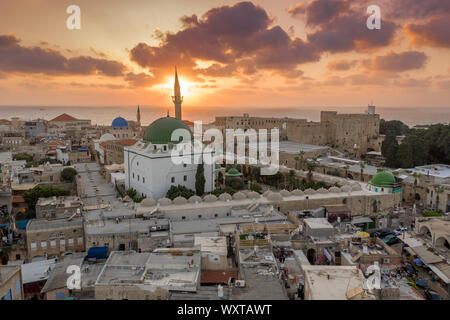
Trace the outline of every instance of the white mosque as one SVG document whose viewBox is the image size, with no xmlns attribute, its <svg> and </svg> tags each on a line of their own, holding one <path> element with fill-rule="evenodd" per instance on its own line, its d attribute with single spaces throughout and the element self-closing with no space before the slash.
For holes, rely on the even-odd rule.
<svg viewBox="0 0 450 320">
<path fill-rule="evenodd" d="M 192 144 L 192 139 L 188 142 L 172 141 L 172 133 L 177 129 L 187 129 L 192 137 L 193 137 L 191 130 L 181 119 L 181 106 L 182 98 L 180 94 L 180 87 L 177 72 L 175 69 L 175 76 L 174 95 L 172 99 L 175 105 L 177 118 L 173 118 L 168 115 L 154 121 L 146 130 L 142 140 L 132 146 L 124 148 L 125 187 L 128 189 L 132 188 L 136 190 L 138 195 L 157 200 L 164 197 L 171 186 L 176 186 L 181 185 L 195 191 L 195 185 L 197 168 L 198 164 L 176 164 L 172 161 L 171 156 L 172 149 L 185 150 L 186 144 Z M 205 192 L 209 192 L 213 191 L 215 183 L 214 171 L 215 165 L 204 164 L 205 188 Z M 193 155 L 185 152 L 184 156 Z"/>
</svg>

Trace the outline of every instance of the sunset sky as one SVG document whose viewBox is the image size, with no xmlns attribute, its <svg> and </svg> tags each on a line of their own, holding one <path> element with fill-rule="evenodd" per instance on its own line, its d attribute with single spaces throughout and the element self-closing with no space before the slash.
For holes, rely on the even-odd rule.
<svg viewBox="0 0 450 320">
<path fill-rule="evenodd" d="M 342 106 L 364 106 L 373 101 L 377 106 L 421 106 L 450 107 L 450 1 L 444 0 L 262 0 L 249 2 L 204 0 L 57 0 L 0 1 L 0 105 L 75 106 L 170 105 L 174 67 L 178 67 L 185 107 L 194 106 L 214 107 L 225 106 L 262 107 Z M 382 20 L 381 30 L 369 30 L 366 26 L 366 9 L 371 3 L 381 6 Z M 81 30 L 67 30 L 66 25 L 66 8 L 73 3 L 81 7 Z"/>
</svg>

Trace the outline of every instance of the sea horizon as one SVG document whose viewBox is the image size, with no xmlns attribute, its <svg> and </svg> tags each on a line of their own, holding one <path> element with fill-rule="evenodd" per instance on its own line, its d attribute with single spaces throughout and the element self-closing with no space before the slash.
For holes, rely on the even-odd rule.
<svg viewBox="0 0 450 320">
<path fill-rule="evenodd" d="M 201 120 L 207 123 L 213 122 L 216 116 L 242 116 L 245 112 L 252 116 L 283 118 L 283 117 L 307 119 L 309 121 L 320 121 L 320 111 L 336 111 L 340 113 L 363 113 L 367 110 L 367 106 L 335 107 L 319 106 L 297 107 L 282 107 L 278 108 L 270 107 L 242 106 L 201 107 L 195 106 L 183 106 L 183 119 L 192 121 Z M 15 116 L 25 120 L 43 119 L 49 120 L 63 113 L 67 113 L 79 119 L 90 119 L 94 125 L 109 125 L 115 117 L 120 116 L 128 120 L 135 120 L 137 105 L 120 106 L 9 106 L 0 106 L 0 119 L 10 119 Z M 376 107 L 376 112 L 384 120 L 399 120 L 410 126 L 442 123 L 446 124 L 450 122 L 450 107 L 381 107 Z M 174 113 L 173 106 L 154 106 L 140 105 L 142 125 L 147 125 L 159 118 L 166 116 L 168 112 L 173 117 Z M 109 109 L 105 115 L 105 108 Z"/>
</svg>

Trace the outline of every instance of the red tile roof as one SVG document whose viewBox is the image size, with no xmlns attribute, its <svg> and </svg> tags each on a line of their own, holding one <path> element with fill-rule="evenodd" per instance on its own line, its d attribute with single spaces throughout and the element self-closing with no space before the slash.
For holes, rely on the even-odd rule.
<svg viewBox="0 0 450 320">
<path fill-rule="evenodd" d="M 46 145 L 50 148 L 52 148 L 62 145 L 64 145 L 64 142 L 60 140 L 54 140 L 50 142 Z"/>
<path fill-rule="evenodd" d="M 238 274 L 236 270 L 202 270 L 201 275 L 201 283 L 204 284 L 227 284 L 230 277 L 235 279 L 236 281 L 238 278 Z"/>
<path fill-rule="evenodd" d="M 6 119 L 0 119 L 0 123 L 3 124 L 11 124 L 11 121 Z"/>
<path fill-rule="evenodd" d="M 184 123 L 189 126 L 194 126 L 194 123 L 191 121 L 187 120 L 183 120 Z"/>
<path fill-rule="evenodd" d="M 78 119 L 71 116 L 65 113 L 63 114 L 62 114 L 51 120 L 50 120 L 51 122 L 56 121 L 64 121 L 62 122 L 67 121 L 65 122 L 70 121 L 77 121 Z"/>
<path fill-rule="evenodd" d="M 116 143 L 122 145 L 127 146 L 131 146 L 135 144 L 139 140 L 133 139 L 124 139 L 122 140 L 116 141 Z"/>
</svg>

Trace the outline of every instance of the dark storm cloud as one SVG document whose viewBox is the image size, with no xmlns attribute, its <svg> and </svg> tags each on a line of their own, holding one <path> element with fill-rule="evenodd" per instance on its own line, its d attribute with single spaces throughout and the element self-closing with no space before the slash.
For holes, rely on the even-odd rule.
<svg viewBox="0 0 450 320">
<path fill-rule="evenodd" d="M 450 14 L 450 1 L 444 0 L 382 0 L 380 4 L 389 18 L 400 19 L 422 19 L 437 16 L 446 15 Z"/>
<path fill-rule="evenodd" d="M 405 52 L 397 53 L 390 51 L 386 55 L 380 56 L 376 56 L 371 59 L 363 60 L 361 63 L 363 67 L 371 71 L 392 72 L 400 72 L 423 68 L 426 63 L 428 58 L 425 53 L 416 51 L 409 51 Z"/>
<path fill-rule="evenodd" d="M 393 41 L 398 26 L 390 20 L 383 19 L 381 30 L 370 30 L 366 27 L 366 23 L 368 16 L 361 4 L 344 0 L 314 0 L 300 4 L 288 10 L 294 18 L 300 16 L 305 17 L 307 26 L 314 27 L 313 31 L 307 33 L 308 42 L 313 45 L 321 52 L 328 52 L 332 53 L 345 52 L 356 50 L 362 50 L 362 51 L 384 47 L 390 45 Z"/>
<path fill-rule="evenodd" d="M 408 36 L 412 45 L 419 46 L 426 46 L 435 47 L 450 48 L 450 16 L 443 16 L 434 18 L 422 24 L 410 23 L 406 24 L 403 29 Z"/>
<path fill-rule="evenodd" d="M 183 69 L 183 74 L 194 78 L 201 74 L 213 76 L 229 76 L 238 72 L 246 74 L 252 74 L 261 69 L 283 72 L 295 69 L 298 64 L 309 62 L 318 61 L 320 56 L 315 47 L 298 38 L 291 38 L 280 26 L 271 26 L 272 20 L 263 8 L 256 6 L 250 2 L 243 2 L 230 6 L 224 6 L 215 8 L 208 11 L 200 18 L 196 16 L 182 17 L 183 29 L 175 33 L 166 33 L 162 39 L 159 46 L 150 46 L 141 42 L 130 51 L 130 59 L 143 67 L 147 68 L 154 74 L 164 73 L 172 69 L 174 65 L 181 65 Z M 210 67 L 201 69 L 196 68 L 197 59 L 214 62 Z"/>
<path fill-rule="evenodd" d="M 346 71 L 356 66 L 357 62 L 357 60 L 347 61 L 349 60 L 335 60 L 333 61 L 332 61 L 327 64 L 327 68 L 332 71 Z"/>
<path fill-rule="evenodd" d="M 296 5 L 292 7 L 287 10 L 291 15 L 291 16 L 296 17 L 302 15 L 306 15 L 306 22 L 308 26 L 316 26 L 328 23 L 331 20 L 336 17 L 343 12 L 349 9 L 350 5 L 347 1 L 339 0 L 315 0 L 308 3 L 301 3 Z"/>
<path fill-rule="evenodd" d="M 21 46 L 19 41 L 14 35 L 0 35 L 0 71 L 7 73 L 40 73 L 50 75 L 90 75 L 97 74 L 114 77 L 123 75 L 126 68 L 122 63 L 111 60 L 93 58 L 88 56 L 81 56 L 70 58 L 66 58 L 58 51 L 51 49 L 36 47 L 29 47 Z"/>
</svg>

